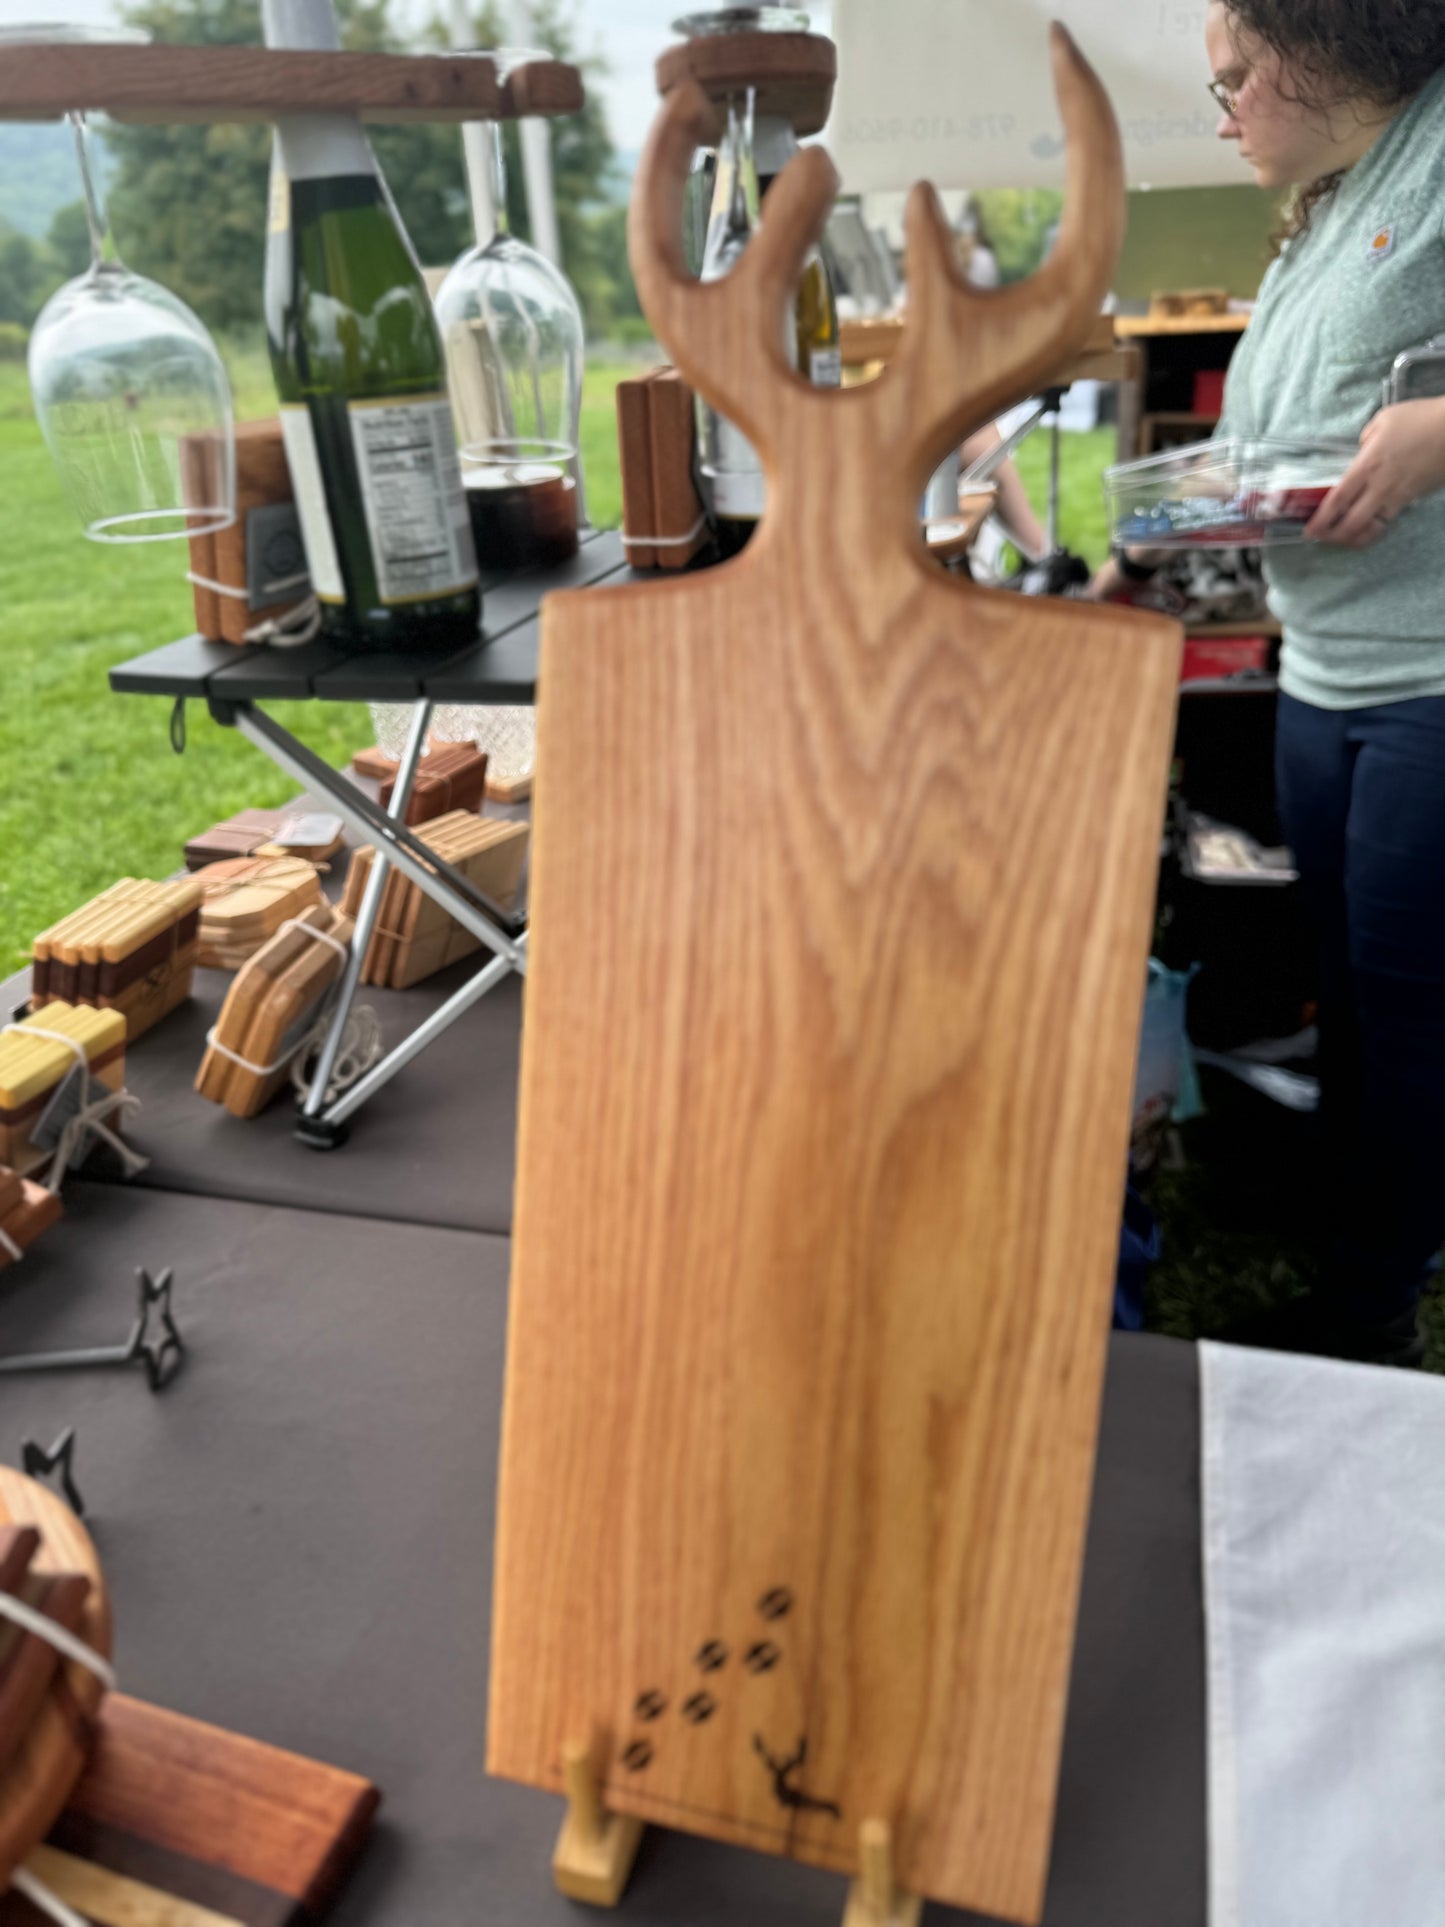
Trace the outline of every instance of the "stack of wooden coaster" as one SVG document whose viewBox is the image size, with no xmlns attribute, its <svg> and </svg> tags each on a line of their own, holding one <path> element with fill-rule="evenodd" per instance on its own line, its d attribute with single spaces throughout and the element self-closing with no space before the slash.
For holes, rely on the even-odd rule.
<svg viewBox="0 0 1445 1927">
<path fill-rule="evenodd" d="M 16 1259 L 17 1252 L 23 1255 L 42 1233 L 60 1219 L 62 1206 L 59 1194 L 22 1178 L 10 1166 L 0 1164 L 0 1272 Z"/>
<path fill-rule="evenodd" d="M 194 880 L 202 892 L 197 962 L 208 968 L 237 970 L 271 940 L 282 924 L 323 901 L 315 865 L 297 857 L 267 858 L 252 857 L 210 865 L 196 873 Z"/>
<path fill-rule="evenodd" d="M 190 879 L 162 882 L 123 878 L 91 902 L 34 939 L 32 969 L 32 1001 L 58 1000 L 122 1012 L 129 1039 L 133 1041 L 190 996 L 197 951 L 200 890 Z"/>
<path fill-rule="evenodd" d="M 57 1037 L 73 1038 L 84 1051 L 90 1075 L 113 1092 L 124 1088 L 127 1025 L 122 1013 L 52 1001 L 36 1008 L 15 1027 L 0 1034 L 0 1160 L 23 1178 L 44 1165 L 54 1148 L 31 1141 L 59 1087 L 78 1066 L 78 1055 Z M 50 1031 L 59 1036 L 25 1035 L 29 1032 Z"/>
<path fill-rule="evenodd" d="M 485 798 L 488 757 L 469 742 L 432 744 L 419 765 L 403 821 L 411 828 L 456 811 L 478 811 Z M 395 784 L 394 772 L 382 779 L 379 799 L 383 808 L 389 807 Z"/>
<path fill-rule="evenodd" d="M 616 395 L 621 471 L 625 556 L 632 567 L 676 570 L 685 567 L 710 541 L 694 474 L 695 397 L 676 368 L 660 367 L 618 383 Z"/>
<path fill-rule="evenodd" d="M 216 862 L 253 855 L 257 849 L 273 838 L 281 823 L 284 812 L 277 810 L 250 809 L 241 811 L 185 844 L 184 855 L 187 870 L 194 871 Z"/>
<path fill-rule="evenodd" d="M 393 869 L 388 875 L 377 922 L 363 966 L 363 983 L 404 990 L 481 947 L 480 941 L 415 884 Z M 461 872 L 503 910 L 509 907 L 519 886 L 529 835 L 527 824 L 501 819 L 481 818 L 459 810 L 426 825 L 420 837 L 444 862 Z M 342 913 L 356 917 L 374 854 L 369 846 L 354 852 L 342 900 Z"/>
<path fill-rule="evenodd" d="M 302 911 L 295 920 L 299 927 L 279 931 L 242 966 L 228 993 L 194 1084 L 197 1092 L 242 1119 L 258 1115 L 285 1084 L 293 1057 L 315 1024 L 323 1001 L 341 973 L 353 926 L 349 919 L 322 902 Z"/>
<path fill-rule="evenodd" d="M 343 845 L 342 820 L 332 815 L 291 808 L 280 810 L 244 810 L 186 843 L 184 854 L 187 868 L 192 872 L 218 862 L 258 855 L 299 857 L 317 864 L 329 861 Z"/>
<path fill-rule="evenodd" d="M 318 866 L 326 865 L 344 846 L 344 825 L 340 817 L 328 812 L 298 810 L 287 811 L 273 837 L 258 847 L 254 854 L 265 857 L 289 856 L 306 860 Z"/>
</svg>

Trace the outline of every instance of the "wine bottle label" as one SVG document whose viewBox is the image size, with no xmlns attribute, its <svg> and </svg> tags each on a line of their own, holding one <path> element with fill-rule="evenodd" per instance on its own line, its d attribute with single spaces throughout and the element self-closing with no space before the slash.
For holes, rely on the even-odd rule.
<svg viewBox="0 0 1445 1927">
<path fill-rule="evenodd" d="M 388 605 L 429 600 L 471 588 L 478 578 L 465 491 L 462 484 L 449 403 L 443 395 L 424 398 L 351 402 L 348 410 L 381 600 Z"/>
<path fill-rule="evenodd" d="M 276 150 L 281 170 L 293 181 L 300 181 L 377 174 L 376 163 L 367 136 L 355 115 L 338 114 L 288 116 L 276 125 Z"/>
<path fill-rule="evenodd" d="M 313 591 L 320 601 L 341 605 L 346 598 L 329 515 L 313 428 L 306 406 L 288 405 L 280 409 L 283 438 Z"/>
<path fill-rule="evenodd" d="M 842 379 L 841 349 L 835 346 L 810 350 L 809 361 L 809 375 L 812 385 L 819 387 L 840 387 Z"/>
</svg>

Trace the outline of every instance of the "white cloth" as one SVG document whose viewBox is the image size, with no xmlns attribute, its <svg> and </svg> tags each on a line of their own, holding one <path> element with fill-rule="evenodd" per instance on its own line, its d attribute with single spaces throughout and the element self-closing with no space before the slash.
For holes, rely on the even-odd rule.
<svg viewBox="0 0 1445 1927">
<path fill-rule="evenodd" d="M 1445 1382 L 1426 1375 L 1205 1344 L 1201 1347 L 1204 1530 L 1209 1710 L 1210 1927 L 1440 1927 L 1445 1920 Z"/>
<path fill-rule="evenodd" d="M 849 192 L 905 189 L 922 177 L 940 188 L 1059 187 L 1064 179 L 1063 146 L 1048 51 L 1047 26 L 1056 17 L 1069 27 L 1110 92 L 1122 128 L 1128 180 L 1131 187 L 1238 185 L 1248 179 L 1232 146 L 1217 139 L 1220 111 L 1206 91 L 1211 73 L 1204 46 L 1204 0 L 949 0 L 835 0 L 832 21 L 839 52 L 838 79 L 825 139 Z"/>
</svg>

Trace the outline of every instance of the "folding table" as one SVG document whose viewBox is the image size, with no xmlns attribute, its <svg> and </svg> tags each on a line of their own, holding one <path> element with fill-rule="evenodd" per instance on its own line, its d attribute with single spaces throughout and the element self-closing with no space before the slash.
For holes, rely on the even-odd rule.
<svg viewBox="0 0 1445 1927">
<path fill-rule="evenodd" d="M 552 590 L 590 587 L 627 571 L 620 535 L 588 530 L 575 556 L 560 566 L 484 576 L 482 629 L 476 642 L 461 650 L 349 653 L 321 639 L 293 647 L 229 645 L 193 635 L 113 668 L 109 682 L 117 693 L 203 699 L 216 722 L 235 728 L 306 789 L 323 796 L 350 830 L 375 844 L 377 854 L 356 920 L 350 959 L 337 990 L 331 1021 L 296 1125 L 296 1135 L 316 1148 L 331 1149 L 344 1142 L 354 1113 L 405 1065 L 510 973 L 526 973 L 527 920 L 496 905 L 469 878 L 437 857 L 403 820 L 435 704 L 524 705 L 535 702 L 540 602 Z M 326 1097 L 390 867 L 398 869 L 480 940 L 491 959 L 438 1010 L 329 1105 Z M 259 705 L 269 699 L 411 704 L 413 715 L 390 802 L 386 810 L 294 737 Z"/>
</svg>

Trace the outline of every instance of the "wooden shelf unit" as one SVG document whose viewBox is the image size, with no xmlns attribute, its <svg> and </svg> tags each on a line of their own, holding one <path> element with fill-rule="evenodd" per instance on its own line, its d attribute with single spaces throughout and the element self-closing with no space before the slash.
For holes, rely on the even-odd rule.
<svg viewBox="0 0 1445 1927">
<path fill-rule="evenodd" d="M 1086 378 L 1106 382 L 1128 382 L 1138 379 L 1142 361 L 1137 348 L 1116 344 L 1112 319 L 1101 314 L 1088 341 L 1055 376 L 1056 385 L 1067 386 Z M 895 357 L 902 340 L 907 317 L 900 316 L 852 318 L 840 324 L 840 349 L 844 370 L 876 372 Z"/>
<path fill-rule="evenodd" d="M 1196 374 L 1225 371 L 1250 318 L 1244 314 L 1179 316 L 1114 316 L 1114 326 L 1120 341 L 1129 343 L 1138 360 L 1136 373 L 1120 390 L 1117 460 L 1124 463 L 1193 440 L 1205 440 L 1217 424 L 1217 417 L 1191 408 Z"/>
<path fill-rule="evenodd" d="M 1217 425 L 1219 417 L 1213 414 L 1190 411 L 1160 411 L 1146 414 L 1140 417 L 1138 453 L 1141 457 L 1163 452 L 1196 441 L 1208 439 Z"/>
<path fill-rule="evenodd" d="M 288 113 L 349 112 L 371 121 L 476 121 L 558 116 L 578 112 L 583 104 L 583 84 L 577 68 L 554 60 L 530 63 L 502 82 L 489 55 L 415 55 L 277 50 L 251 45 L 227 46 L 36 43 L 0 49 L 0 121 L 58 120 L 69 111 L 104 112 L 118 121 L 181 123 L 268 122 Z"/>
</svg>

